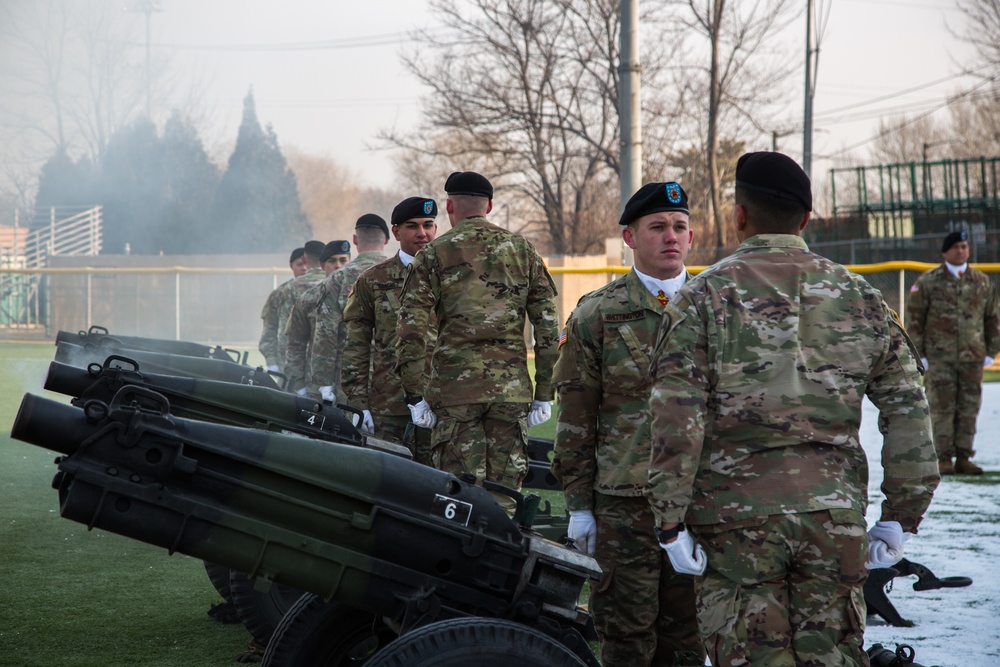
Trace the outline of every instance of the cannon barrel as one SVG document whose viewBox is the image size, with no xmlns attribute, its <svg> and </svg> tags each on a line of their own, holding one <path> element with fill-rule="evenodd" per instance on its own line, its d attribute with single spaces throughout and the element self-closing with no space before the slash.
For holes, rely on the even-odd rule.
<svg viewBox="0 0 1000 667">
<path fill-rule="evenodd" d="M 80 408 L 26 394 L 13 426 L 11 437 L 62 453 L 53 487 L 58 489 L 60 514 L 65 518 L 239 570 L 259 579 L 277 581 L 393 619 L 404 629 L 428 620 L 472 615 L 508 618 L 531 625 L 554 625 L 577 636 L 587 627 L 588 617 L 576 604 L 584 581 L 596 579 L 600 571 L 593 559 L 522 531 L 486 490 L 465 479 L 378 451 L 263 431 L 189 420 L 171 415 L 166 396 L 158 409 L 150 398 L 140 406 L 120 392 L 109 405 L 95 400 Z"/>
<path fill-rule="evenodd" d="M 122 388 L 131 386 L 150 389 L 168 398 L 172 414 L 184 418 L 298 434 L 345 444 L 364 445 L 367 441 L 341 410 L 317 400 L 258 385 L 241 384 L 198 378 L 165 375 L 140 371 L 138 363 L 123 356 L 111 356 L 101 364 L 93 363 L 83 368 L 55 361 L 51 361 L 44 385 L 45 389 L 73 397 L 73 404 L 81 406 L 91 399 L 109 403 Z M 388 447 L 379 440 L 380 447 L 408 457 L 409 453 L 404 447 Z M 137 401 L 145 394 L 139 393 Z"/>
<path fill-rule="evenodd" d="M 255 368 L 229 360 L 208 358 L 131 349 L 105 345 L 81 345 L 65 342 L 58 342 L 54 360 L 70 365 L 85 368 L 94 363 L 103 364 L 109 357 L 117 357 L 119 364 L 137 364 L 146 371 L 168 375 L 202 378 L 241 384 L 249 384 L 281 389 L 276 380 L 263 368 Z"/>
<path fill-rule="evenodd" d="M 65 331 L 57 331 L 56 344 L 63 342 L 79 345 L 106 345 L 107 350 L 122 348 L 152 351 L 180 355 L 219 359 L 245 363 L 247 354 L 231 349 L 187 341 L 110 334 L 107 328 L 99 326 L 92 326 L 86 331 L 73 332 Z"/>
</svg>

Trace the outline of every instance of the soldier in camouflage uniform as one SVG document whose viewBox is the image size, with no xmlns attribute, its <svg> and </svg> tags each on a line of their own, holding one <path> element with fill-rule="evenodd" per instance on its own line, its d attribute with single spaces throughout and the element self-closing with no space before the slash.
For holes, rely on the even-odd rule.
<svg viewBox="0 0 1000 667">
<path fill-rule="evenodd" d="M 737 162 L 734 218 L 741 243 L 734 254 L 688 281 L 666 308 L 652 362 L 652 448 L 648 493 L 657 522 L 657 536 L 677 570 L 696 574 L 698 627 L 712 665 L 869 665 L 862 643 L 866 619 L 863 586 L 869 567 L 889 567 L 901 558 L 907 534 L 915 534 L 939 480 L 927 405 L 912 345 L 878 291 L 844 267 L 810 252 L 800 235 L 812 209 L 809 177 L 788 157 L 778 153 L 750 153 Z M 881 520 L 866 534 L 868 464 L 858 436 L 862 398 L 867 395 L 880 411 L 883 470 Z"/>
<path fill-rule="evenodd" d="M 358 278 L 365 271 L 386 259 L 384 249 L 389 237 L 388 227 L 384 219 L 377 215 L 369 213 L 361 216 L 356 222 L 354 238 L 359 254 L 340 271 L 330 276 L 324 285 L 323 293 L 317 301 L 315 309 L 315 326 L 312 338 L 310 362 L 312 375 L 307 385 L 309 389 L 318 391 L 324 399 L 333 402 L 347 402 L 340 387 L 342 355 L 346 337 L 346 327 L 344 321 L 344 312 L 350 292 Z M 360 425 L 365 432 L 372 433 L 373 429 L 371 414 L 366 413 Z"/>
<path fill-rule="evenodd" d="M 279 316 L 283 301 L 287 298 L 287 294 L 293 280 L 307 271 L 308 267 L 304 254 L 304 248 L 297 248 L 292 251 L 289 261 L 289 267 L 293 274 L 293 279 L 286 281 L 274 289 L 267 298 L 261 312 L 262 326 L 262 333 L 259 341 L 258 348 L 264 358 L 269 371 L 280 371 L 284 356 L 283 350 L 284 340 L 283 330 L 279 325 Z"/>
<path fill-rule="evenodd" d="M 432 427 L 433 460 L 435 467 L 453 473 L 469 472 L 479 480 L 488 480 L 519 489 L 527 470 L 527 428 L 550 418 L 552 395 L 551 374 L 557 355 L 558 327 L 555 302 L 556 288 L 538 253 L 526 239 L 490 223 L 485 217 L 492 209 L 493 187 L 486 178 L 474 172 L 455 172 L 446 180 L 447 211 L 453 228 L 426 246 L 413 260 L 404 285 L 397 331 L 397 366 L 414 424 Z M 535 328 L 535 387 L 528 374 L 525 330 L 525 316 Z M 426 378 L 427 332 L 436 313 L 437 333 L 430 377 Z M 510 498 L 495 493 L 498 502 L 511 512 L 514 506 Z"/>
<path fill-rule="evenodd" d="M 924 377 L 941 474 L 982 474 L 983 469 L 971 462 L 977 419 L 981 404 L 983 368 L 991 365 L 1000 348 L 1000 312 L 996 291 L 987 275 L 967 265 L 970 251 L 966 230 L 948 234 L 942 245 L 943 264 L 921 276 L 910 290 L 906 316 L 907 330 L 927 369 Z"/>
<path fill-rule="evenodd" d="M 438 211 L 435 200 L 423 197 L 411 197 L 402 201 L 394 208 L 391 218 L 392 233 L 401 246 L 398 254 L 360 274 L 349 297 L 343 315 L 346 326 L 346 340 L 343 350 L 341 387 L 349 404 L 364 409 L 366 420 L 374 424 L 374 434 L 381 438 L 402 443 L 407 440 L 406 431 L 411 419 L 395 367 L 396 328 L 403 282 L 408 268 L 415 255 L 435 237 L 437 229 L 435 221 Z M 410 445 L 415 460 L 426 465 L 431 465 L 431 450 L 430 428 L 416 428 Z"/>
<path fill-rule="evenodd" d="M 676 572 L 656 540 L 652 511 L 643 493 L 647 480 L 650 453 L 649 430 L 649 362 L 665 305 L 689 276 L 683 265 L 693 237 L 686 194 L 678 183 L 649 183 L 638 190 L 627 203 L 620 220 L 624 242 L 634 250 L 635 265 L 630 272 L 580 299 L 560 337 L 560 355 L 552 377 L 560 395 L 552 472 L 562 484 L 571 518 L 568 535 L 580 550 L 594 555 L 603 570 L 602 581 L 591 590 L 590 607 L 600 642 L 601 663 L 606 667 L 674 667 L 678 665 L 704 666 L 705 656 L 697 631 L 693 579 Z"/>
<path fill-rule="evenodd" d="M 344 266 L 343 256 L 350 254 L 350 243 L 344 239 L 328 243 L 322 247 L 317 255 L 317 259 L 320 270 L 312 274 L 306 273 L 303 278 L 310 277 L 308 283 L 304 280 L 293 284 L 294 288 L 287 300 L 290 304 L 288 313 L 285 317 L 283 330 L 285 339 L 285 373 L 288 377 L 288 389 L 294 389 L 299 395 L 306 395 L 309 389 L 308 380 L 312 375 L 310 360 L 316 305 L 322 296 L 324 287 L 328 278 Z M 313 387 L 312 397 L 319 398 L 318 388 Z"/>
</svg>

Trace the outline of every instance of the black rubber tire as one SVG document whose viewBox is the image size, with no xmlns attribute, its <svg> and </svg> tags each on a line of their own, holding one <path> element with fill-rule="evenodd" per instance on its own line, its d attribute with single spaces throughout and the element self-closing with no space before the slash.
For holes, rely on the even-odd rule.
<svg viewBox="0 0 1000 667">
<path fill-rule="evenodd" d="M 305 592 L 283 584 L 273 583 L 267 592 L 261 592 L 254 589 L 255 579 L 235 570 L 230 571 L 230 584 L 231 598 L 241 622 L 259 644 L 267 645 L 275 629 L 286 613 Z"/>
<path fill-rule="evenodd" d="M 580 667 L 586 664 L 569 649 L 547 635 L 531 627 L 511 621 L 477 617 L 470 617 L 435 622 L 405 634 L 376 654 L 366 663 L 367 667 L 504 667 Z"/>
<path fill-rule="evenodd" d="M 230 578 L 230 568 L 207 561 L 204 561 L 204 566 L 209 579 L 222 598 L 228 602 L 231 601 Z"/>
<path fill-rule="evenodd" d="M 317 595 L 306 593 L 288 611 L 273 633 L 262 662 L 262 667 L 345 667 L 365 664 L 369 657 L 395 639 L 397 635 L 373 614 L 346 606 L 335 601 L 325 602 Z"/>
</svg>

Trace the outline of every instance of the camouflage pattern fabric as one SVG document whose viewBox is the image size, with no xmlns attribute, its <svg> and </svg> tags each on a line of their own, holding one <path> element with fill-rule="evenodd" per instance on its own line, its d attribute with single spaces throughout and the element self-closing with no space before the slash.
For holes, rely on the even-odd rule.
<svg viewBox="0 0 1000 667">
<path fill-rule="evenodd" d="M 433 467 L 431 429 L 418 427 L 412 424 L 410 416 L 372 415 L 375 428 L 375 437 L 402 444 L 408 448 L 416 462 Z"/>
<path fill-rule="evenodd" d="M 920 276 L 911 289 L 906 310 L 907 330 L 919 355 L 929 361 L 924 381 L 931 410 L 935 446 L 940 460 L 951 460 L 958 452 L 970 459 L 974 454 L 973 446 L 977 419 L 981 404 L 983 361 L 986 356 L 995 357 L 1000 351 L 1000 307 L 995 289 L 987 276 L 970 266 L 959 280 L 942 265 Z"/>
<path fill-rule="evenodd" d="M 858 436 L 862 398 L 867 395 L 880 411 L 883 470 L 881 520 L 898 521 L 906 532 L 915 533 L 940 479 L 932 441 L 929 415 L 911 343 L 877 290 L 843 267 L 810 252 L 804 241 L 796 235 L 766 234 L 746 239 L 733 254 L 689 281 L 666 308 L 652 364 L 652 448 L 648 494 L 658 523 L 686 523 L 698 536 L 720 524 L 729 525 L 761 517 L 842 510 L 863 518 L 867 505 L 868 464 Z M 714 619 L 733 612 L 723 604 L 743 594 L 741 582 L 727 577 L 725 569 L 749 553 L 739 540 L 709 546 L 706 579 L 727 592 L 700 589 L 698 619 L 706 646 L 746 642 L 743 624 L 719 624 Z M 792 577 L 811 557 L 808 549 L 787 551 L 783 586 L 811 587 L 816 574 Z M 830 629 L 793 624 L 788 630 L 792 643 L 821 643 Z M 852 534 L 834 536 L 835 553 L 846 555 L 858 549 Z M 853 629 L 835 626 L 832 631 L 847 634 Z"/>
<path fill-rule="evenodd" d="M 555 302 L 556 288 L 538 253 L 526 239 L 496 226 L 481 217 L 466 218 L 427 245 L 412 261 L 404 286 L 397 328 L 397 366 L 406 396 L 423 396 L 434 409 L 467 403 L 552 401 L 551 373 L 557 356 L 558 325 Z M 535 328 L 535 391 L 528 373 L 525 334 L 525 316 Z M 427 336 L 436 313 L 438 325 L 430 378 L 426 378 Z"/>
<path fill-rule="evenodd" d="M 399 377 L 396 373 L 396 325 L 401 304 L 400 298 L 407 269 L 396 255 L 366 271 L 358 278 L 348 299 L 343 315 L 346 329 L 341 386 L 349 404 L 369 409 L 377 426 L 379 416 L 402 416 L 409 420 L 410 415 Z M 425 368 L 429 375 L 429 356 L 433 349 L 433 319 L 427 335 L 428 353 Z"/>
<path fill-rule="evenodd" d="M 694 581 L 692 577 L 676 573 L 653 533 L 654 520 L 648 502 L 641 496 L 623 497 L 597 494 L 594 510 L 597 526 L 596 558 L 602 569 L 601 582 L 591 586 L 590 608 L 600 640 L 600 656 L 603 667 L 674 667 L 705 664 L 705 653 L 699 636 L 696 618 Z"/>
<path fill-rule="evenodd" d="M 258 346 L 259 351 L 264 357 L 267 366 L 277 365 L 279 369 L 283 366 L 286 341 L 283 323 L 279 321 L 283 303 L 290 293 L 292 280 L 284 282 L 273 290 L 268 296 L 262 309 L 261 315 L 262 323 L 262 331 Z"/>
<path fill-rule="evenodd" d="M 673 667 L 677 656 L 682 664 L 704 665 L 704 654 L 696 629 L 693 578 L 676 574 L 654 536 L 652 512 L 642 493 L 647 481 L 650 450 L 648 404 L 651 380 L 648 370 L 664 306 L 643 285 L 633 270 L 602 288 L 581 297 L 560 338 L 560 354 L 553 375 L 559 398 L 552 472 L 563 485 L 568 510 L 590 509 L 595 512 L 598 534 L 595 556 L 605 573 L 599 586 L 592 589 L 590 606 L 601 643 L 601 658 L 604 665 L 659 665 Z"/>
<path fill-rule="evenodd" d="M 864 514 L 867 503 L 867 462 L 858 438 L 862 399 L 866 394 L 880 410 L 886 495 L 880 519 L 900 521 L 904 531 L 915 532 L 939 479 L 930 433 L 928 410 L 911 345 L 879 293 L 862 278 L 811 252 L 799 236 L 770 234 L 749 238 L 730 256 L 689 281 L 666 308 L 657 347 L 653 355 L 651 499 L 658 520 L 672 523 L 705 524 L 726 523 L 756 516 L 828 509 L 853 509 Z"/>
<path fill-rule="evenodd" d="M 552 377 L 559 396 L 552 472 L 563 485 L 568 510 L 593 509 L 594 492 L 618 496 L 640 496 L 648 481 L 650 361 L 664 308 L 641 282 L 633 270 L 607 285 L 582 297 L 568 320 L 559 345 L 559 357 Z"/>
<path fill-rule="evenodd" d="M 842 665 L 846 667 L 868 667 L 869 661 L 862 647 L 866 616 L 863 583 L 867 576 L 867 535 L 864 517 L 853 510 L 829 510 L 754 518 L 731 524 L 692 527 L 693 534 L 706 551 L 711 566 L 698 581 L 698 617 L 711 665 Z"/>
<path fill-rule="evenodd" d="M 327 283 L 323 281 L 306 290 L 296 298 L 285 327 L 286 348 L 284 372 L 288 378 L 288 390 L 297 390 L 306 386 L 308 396 L 319 398 L 318 388 L 311 383 L 312 373 L 312 351 L 311 347 L 315 324 L 317 306 L 327 288 Z"/>
<path fill-rule="evenodd" d="M 342 355 L 346 337 L 346 328 L 344 322 L 344 311 L 352 288 L 362 273 L 386 259 L 386 255 L 379 251 L 367 251 L 360 253 L 342 269 L 330 275 L 326 282 L 326 289 L 316 305 L 316 322 L 312 337 L 310 362 L 312 373 L 307 384 L 318 392 L 320 386 L 333 386 L 337 392 L 338 402 L 348 401 L 340 388 Z"/>
<path fill-rule="evenodd" d="M 492 402 L 440 407 L 436 411 L 438 421 L 432 432 L 432 461 L 435 468 L 458 475 L 464 472 L 472 473 L 478 481 L 488 480 L 519 490 L 528 468 L 527 443 L 527 427 L 528 403 Z M 509 496 L 494 494 L 499 504 L 511 515 L 516 505 Z"/>
<path fill-rule="evenodd" d="M 278 326 L 278 355 L 285 374 L 289 376 L 288 389 L 292 390 L 297 388 L 296 383 L 300 383 L 304 377 L 305 369 L 305 348 L 301 350 L 301 361 L 297 361 L 296 365 L 292 372 L 289 372 L 287 360 L 288 352 L 288 323 L 291 316 L 292 309 L 299 298 L 310 289 L 322 283 L 327 276 L 321 268 L 312 268 L 289 282 L 288 290 L 280 304 L 277 318 Z M 299 355 L 300 351 L 296 350 L 295 354 Z"/>
<path fill-rule="evenodd" d="M 996 291 L 988 276 L 969 266 L 961 279 L 953 277 L 945 266 L 941 265 L 920 276 L 910 290 L 906 311 L 906 329 L 918 353 L 927 358 L 932 368 L 935 362 L 952 364 L 962 362 L 982 364 L 985 356 L 995 357 L 1000 351 L 1000 309 Z"/>
</svg>

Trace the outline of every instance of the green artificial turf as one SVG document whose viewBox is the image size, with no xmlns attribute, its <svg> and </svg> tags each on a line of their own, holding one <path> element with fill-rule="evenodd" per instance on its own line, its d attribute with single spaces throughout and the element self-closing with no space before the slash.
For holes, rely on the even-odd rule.
<svg viewBox="0 0 1000 667">
<path fill-rule="evenodd" d="M 223 625 L 206 614 L 211 605 L 222 601 L 210 583 L 201 561 L 180 554 L 170 555 L 165 550 L 99 530 L 88 531 L 85 525 L 60 518 L 57 494 L 51 487 L 57 453 L 8 438 L 23 395 L 29 393 L 68 403 L 68 398 L 41 389 L 47 369 L 56 349 L 52 344 L 0 343 L 0 467 L 0 664 L 9 667 L 190 667 L 234 664 L 234 656 L 245 648 L 250 636 L 242 625 Z M 564 505 L 561 492 L 540 492 L 552 504 L 554 513 L 562 513 Z M 531 430 L 533 436 L 553 438 L 555 418 Z M 255 365 L 264 361 L 254 351 L 248 361 Z"/>
<path fill-rule="evenodd" d="M 51 487 L 56 453 L 8 438 L 23 393 L 28 392 L 59 400 L 68 400 L 41 389 L 48 363 L 55 352 L 54 345 L 0 344 L 0 466 L 0 663 L 8 667 L 186 667 L 233 664 L 234 656 L 245 648 L 250 636 L 241 625 L 223 625 L 207 615 L 208 608 L 221 600 L 209 581 L 201 561 L 181 555 L 168 556 L 167 551 L 59 518 L 56 492 Z"/>
</svg>

